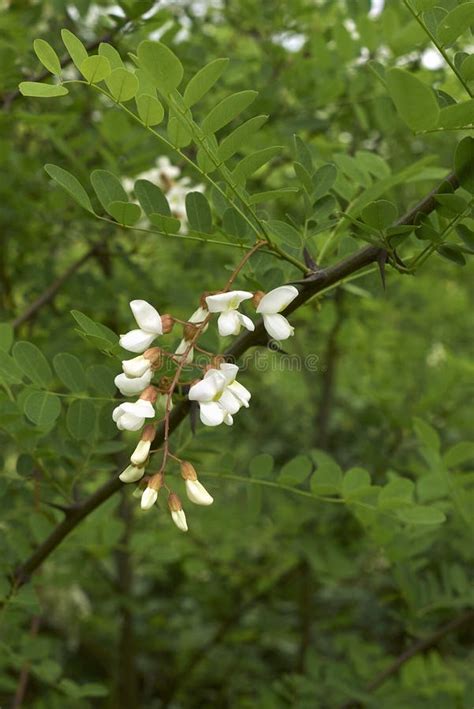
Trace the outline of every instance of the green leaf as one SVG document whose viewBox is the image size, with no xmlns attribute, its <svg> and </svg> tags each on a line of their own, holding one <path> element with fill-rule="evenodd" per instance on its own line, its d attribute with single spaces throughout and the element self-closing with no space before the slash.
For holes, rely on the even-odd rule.
<svg viewBox="0 0 474 709">
<path fill-rule="evenodd" d="M 272 146 L 252 153 L 242 159 L 237 165 L 233 171 L 232 174 L 237 184 L 244 185 L 247 179 L 255 172 L 268 162 L 276 155 L 281 152 L 282 148 L 281 146 Z"/>
<path fill-rule="evenodd" d="M 14 340 L 14 331 L 13 327 L 10 323 L 4 322 L 0 324 L 0 350 L 9 352 Z"/>
<path fill-rule="evenodd" d="M 444 258 L 460 266 L 464 266 L 466 264 L 466 260 L 464 255 L 458 246 L 451 244 L 443 244 L 437 248 L 437 253 Z"/>
<path fill-rule="evenodd" d="M 396 514 L 401 521 L 407 524 L 420 525 L 435 525 L 440 524 L 446 521 L 446 517 L 442 511 L 432 507 L 416 505 L 402 510 L 397 510 Z"/>
<path fill-rule="evenodd" d="M 335 165 L 331 163 L 327 163 L 319 168 L 312 177 L 312 183 L 313 187 L 311 196 L 313 201 L 316 201 L 326 195 L 333 186 L 337 176 L 337 169 Z"/>
<path fill-rule="evenodd" d="M 420 443 L 421 443 L 428 449 L 439 452 L 440 448 L 440 440 L 438 434 L 434 428 L 420 418 L 415 417 L 413 420 L 413 427 L 416 435 Z"/>
<path fill-rule="evenodd" d="M 300 163 L 304 168 L 309 175 L 313 175 L 314 171 L 312 156 L 311 152 L 307 145 L 303 142 L 299 136 L 295 134 L 293 137 L 295 157 L 296 162 Z"/>
<path fill-rule="evenodd" d="M 243 239 L 248 237 L 250 232 L 248 223 L 240 213 L 235 208 L 231 207 L 224 212 L 222 220 L 223 224 L 223 228 L 226 233 L 232 236 Z"/>
<path fill-rule="evenodd" d="M 177 57 L 168 47 L 161 43 L 148 40 L 144 40 L 139 44 L 137 52 L 139 64 L 149 75 L 154 84 L 162 93 L 167 94 L 171 92 L 179 86 L 183 76 L 183 68 L 181 63 Z"/>
<path fill-rule="evenodd" d="M 0 379 L 1 379 L 8 384 L 19 384 L 23 379 L 23 372 L 11 356 L 2 350 L 0 350 Z"/>
<path fill-rule="evenodd" d="M 451 128 L 449 129 L 462 128 L 474 124 L 474 99 L 471 99 L 464 102 L 451 105 L 444 108 L 440 111 L 438 125 L 439 128 Z"/>
<path fill-rule="evenodd" d="M 167 131 L 169 140 L 175 147 L 180 148 L 188 146 L 192 140 L 192 134 L 189 127 L 183 119 L 183 118 L 175 115 L 171 115 L 168 122 Z"/>
<path fill-rule="evenodd" d="M 166 197 L 160 188 L 156 185 L 147 180 L 139 179 L 134 183 L 134 191 L 137 198 L 146 215 L 149 216 L 154 213 L 166 216 L 171 216 L 171 211 Z"/>
<path fill-rule="evenodd" d="M 114 99 L 119 103 L 128 101 L 135 97 L 139 88 L 139 82 L 135 74 L 121 67 L 119 67 L 112 70 L 105 82 Z"/>
<path fill-rule="evenodd" d="M 381 489 L 378 500 L 378 507 L 382 509 L 396 509 L 402 506 L 413 504 L 413 498 L 415 486 L 412 480 L 400 477 L 392 480 Z"/>
<path fill-rule="evenodd" d="M 118 178 L 107 170 L 98 169 L 93 171 L 90 177 L 91 183 L 96 194 L 100 202 L 106 211 L 112 202 L 128 202 L 128 197 L 121 183 Z"/>
<path fill-rule="evenodd" d="M 268 201 L 291 195 L 294 195 L 298 193 L 298 190 L 293 188 L 282 188 L 278 189 L 262 192 L 252 194 L 249 199 L 249 204 L 257 204 Z"/>
<path fill-rule="evenodd" d="M 302 186 L 309 195 L 311 194 L 313 189 L 313 185 L 311 176 L 306 169 L 302 164 L 298 162 L 294 162 L 293 167 L 297 178 Z"/>
<path fill-rule="evenodd" d="M 118 343 L 118 336 L 110 329 L 101 323 L 96 322 L 83 313 L 77 310 L 71 310 L 71 314 L 81 329 L 86 335 L 104 340 L 106 342 L 110 345 L 114 345 Z"/>
<path fill-rule="evenodd" d="M 369 204 L 362 209 L 361 213 L 361 217 L 364 222 L 370 226 L 380 231 L 382 231 L 393 224 L 398 215 L 397 209 L 394 204 L 386 200 L 379 200 Z"/>
<path fill-rule="evenodd" d="M 105 365 L 92 365 L 87 368 L 86 373 L 87 382 L 96 393 L 102 396 L 109 397 L 113 397 L 116 391 L 114 380 L 114 372 Z"/>
<path fill-rule="evenodd" d="M 211 134 L 216 132 L 228 124 L 238 115 L 248 107 L 255 99 L 257 95 L 257 91 L 245 90 L 228 96 L 218 103 L 210 112 L 203 121 L 202 125 L 202 129 L 205 134 Z"/>
<path fill-rule="evenodd" d="M 315 495 L 326 494 L 333 494 L 340 491 L 342 486 L 343 476 L 342 470 L 333 458 L 323 451 L 319 450 L 314 450 L 311 455 L 317 467 L 311 479 L 311 490 Z"/>
<path fill-rule="evenodd" d="M 455 173 L 462 187 L 474 195 L 474 138 L 468 136 L 461 140 L 456 149 L 454 163 Z"/>
<path fill-rule="evenodd" d="M 124 226 L 133 226 L 140 218 L 142 213 L 140 207 L 136 204 L 124 201 L 114 201 L 109 204 L 107 210 L 110 215 L 120 224 Z"/>
<path fill-rule="evenodd" d="M 251 118 L 239 126 L 223 139 L 218 148 L 218 157 L 224 162 L 229 159 L 237 152 L 241 151 L 246 144 L 248 140 L 268 119 L 268 115 L 260 115 Z"/>
<path fill-rule="evenodd" d="M 355 155 L 357 161 L 365 171 L 380 179 L 386 178 L 390 176 L 391 172 L 390 168 L 385 160 L 380 156 L 375 153 L 364 150 L 358 150 Z"/>
<path fill-rule="evenodd" d="M 157 98 L 148 94 L 141 94 L 136 100 L 138 113 L 142 121 L 146 127 L 157 125 L 163 121 L 164 115 L 164 108 Z"/>
<path fill-rule="evenodd" d="M 157 213 L 153 213 L 149 215 L 149 221 L 161 231 L 170 234 L 176 234 L 179 232 L 181 224 L 179 219 L 169 216 L 164 215 Z"/>
<path fill-rule="evenodd" d="M 474 80 L 474 53 L 465 58 L 461 65 L 461 69 L 460 70 L 463 77 L 466 81 L 470 81 Z"/>
<path fill-rule="evenodd" d="M 42 39 L 36 39 L 33 44 L 34 50 L 39 60 L 47 70 L 53 74 L 57 75 L 61 75 L 61 66 L 59 58 L 55 51 L 48 42 Z"/>
<path fill-rule="evenodd" d="M 47 174 L 61 187 L 81 206 L 87 211 L 95 215 L 89 196 L 77 178 L 63 168 L 53 164 L 46 164 L 44 168 Z"/>
<path fill-rule="evenodd" d="M 113 46 L 107 43 L 101 42 L 98 49 L 98 54 L 107 58 L 109 62 L 112 69 L 113 70 L 117 68 L 124 68 L 123 62 L 119 53 Z"/>
<path fill-rule="evenodd" d="M 294 227 L 287 223 L 277 220 L 268 220 L 267 225 L 271 232 L 277 239 L 279 241 L 291 246 L 299 246 L 301 243 L 301 235 Z"/>
<path fill-rule="evenodd" d="M 49 428 L 56 420 L 60 414 L 61 408 L 60 399 L 54 393 L 35 391 L 28 394 L 24 402 L 23 408 L 24 412 L 28 419 L 41 428 Z"/>
<path fill-rule="evenodd" d="M 209 204 L 205 196 L 199 192 L 195 191 L 193 192 L 189 192 L 186 196 L 186 212 L 190 228 L 196 231 L 204 233 L 211 233 L 212 229 L 212 216 Z"/>
<path fill-rule="evenodd" d="M 456 225 L 456 231 L 468 249 L 474 252 L 474 232 L 470 230 L 467 226 L 463 224 Z"/>
<path fill-rule="evenodd" d="M 53 360 L 53 366 L 57 375 L 66 388 L 75 393 L 86 391 L 86 383 L 85 372 L 81 362 L 77 357 L 69 353 L 58 353 Z"/>
<path fill-rule="evenodd" d="M 68 430 L 72 436 L 78 440 L 85 440 L 91 437 L 94 430 L 96 414 L 94 403 L 87 399 L 77 399 L 70 404 L 67 411 L 66 424 Z"/>
<path fill-rule="evenodd" d="M 212 87 L 220 77 L 228 64 L 228 58 L 219 58 L 210 62 L 196 73 L 191 79 L 187 85 L 183 96 L 185 105 L 190 108 L 201 99 Z"/>
<path fill-rule="evenodd" d="M 455 42 L 460 35 L 467 31 L 470 25 L 474 23 L 474 2 L 467 2 L 460 5 L 448 13 L 441 22 L 438 27 L 437 33 L 437 37 L 443 46 L 449 45 Z"/>
<path fill-rule="evenodd" d="M 24 96 L 28 97 L 45 98 L 56 97 L 65 95 L 69 93 L 67 88 L 58 84 L 49 84 L 38 82 L 25 81 L 20 83 L 19 86 L 20 93 Z"/>
<path fill-rule="evenodd" d="M 437 211 L 445 213 L 450 218 L 451 218 L 464 212 L 468 205 L 467 201 L 459 194 L 436 194 L 435 199 L 441 207 L 443 209 Z"/>
<path fill-rule="evenodd" d="M 468 441 L 462 441 L 451 447 L 445 454 L 443 459 L 448 468 L 455 467 L 469 460 L 474 460 L 474 442 Z"/>
<path fill-rule="evenodd" d="M 414 131 L 427 130 L 436 126 L 440 115 L 440 109 L 434 91 L 406 70 L 394 68 L 386 72 L 387 86 L 391 97 L 402 120 Z"/>
<path fill-rule="evenodd" d="M 13 347 L 12 353 L 15 361 L 18 366 L 33 383 L 41 387 L 48 387 L 52 378 L 52 372 L 49 363 L 37 346 L 30 342 L 24 341 L 18 341 Z"/>
<path fill-rule="evenodd" d="M 278 477 L 278 481 L 283 484 L 292 486 L 300 484 L 308 477 L 312 470 L 313 466 L 311 459 L 305 455 L 298 455 L 284 465 Z"/>
<path fill-rule="evenodd" d="M 371 479 L 369 473 L 365 470 L 361 468 L 352 468 L 345 473 L 342 483 L 342 494 L 345 499 L 349 499 L 359 497 L 367 492 L 371 486 Z"/>
<path fill-rule="evenodd" d="M 318 223 L 324 223 L 331 213 L 335 212 L 338 208 L 338 204 L 335 198 L 332 194 L 327 194 L 316 201 L 313 205 L 313 211 L 312 219 Z"/>
<path fill-rule="evenodd" d="M 80 39 L 75 36 L 72 32 L 67 29 L 61 29 L 61 38 L 76 68 L 80 70 L 81 66 L 88 55 L 87 51 Z"/>
<path fill-rule="evenodd" d="M 111 73 L 111 68 L 109 60 L 106 57 L 98 55 L 94 55 L 86 58 L 82 63 L 80 69 L 81 73 L 89 84 L 98 83 L 107 78 Z"/>
</svg>

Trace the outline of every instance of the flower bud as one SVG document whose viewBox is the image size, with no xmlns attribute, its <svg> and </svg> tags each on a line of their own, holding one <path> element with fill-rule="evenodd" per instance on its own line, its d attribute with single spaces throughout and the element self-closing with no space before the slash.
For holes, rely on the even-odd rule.
<svg viewBox="0 0 474 709">
<path fill-rule="evenodd" d="M 211 505 L 214 501 L 212 496 L 208 492 L 199 480 L 186 479 L 185 481 L 186 493 L 189 500 L 195 504 L 205 506 Z"/>
<path fill-rule="evenodd" d="M 141 509 L 146 510 L 150 509 L 155 503 L 157 499 L 159 490 L 163 486 L 164 482 L 163 474 L 160 472 L 154 475 L 149 479 L 148 484 L 141 497 Z"/>
<path fill-rule="evenodd" d="M 254 307 L 258 307 L 259 304 L 265 294 L 263 291 L 260 290 L 255 292 L 252 299 L 252 303 Z"/>
<path fill-rule="evenodd" d="M 194 466 L 188 461 L 181 461 L 181 474 L 184 480 L 189 480 L 193 481 L 197 480 L 197 475 Z"/>
<path fill-rule="evenodd" d="M 171 514 L 174 523 L 180 530 L 184 532 L 188 531 L 188 528 L 184 511 L 181 504 L 180 498 L 174 493 L 170 493 L 168 500 L 168 504 Z"/>
<path fill-rule="evenodd" d="M 174 318 L 169 314 L 165 314 L 161 316 L 161 319 L 163 334 L 167 334 L 171 332 L 174 326 L 175 322 Z"/>
<path fill-rule="evenodd" d="M 148 457 L 152 442 L 155 436 L 155 427 L 151 424 L 147 424 L 143 430 L 141 438 L 134 451 L 131 456 L 130 460 L 133 465 L 140 465 L 144 464 Z"/>
<path fill-rule="evenodd" d="M 124 483 L 130 483 L 139 481 L 143 477 L 144 473 L 144 468 L 132 463 L 119 475 L 119 479 Z"/>
<path fill-rule="evenodd" d="M 161 348 L 157 347 L 153 347 L 148 349 L 144 352 L 143 357 L 146 358 L 154 369 L 158 369 L 161 366 L 163 358 L 162 357 L 162 352 Z"/>
<path fill-rule="evenodd" d="M 155 403 L 158 395 L 158 393 L 157 389 L 153 386 L 148 386 L 142 393 L 139 398 L 144 401 L 148 401 L 153 404 Z"/>
</svg>

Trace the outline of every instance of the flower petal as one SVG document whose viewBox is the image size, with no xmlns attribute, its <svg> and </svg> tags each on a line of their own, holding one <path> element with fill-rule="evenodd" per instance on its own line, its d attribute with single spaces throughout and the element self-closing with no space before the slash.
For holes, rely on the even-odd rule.
<svg viewBox="0 0 474 709">
<path fill-rule="evenodd" d="M 241 324 L 239 314 L 236 310 L 229 310 L 231 311 L 222 312 L 218 319 L 218 331 L 221 336 L 235 335 L 239 334 L 241 328 Z"/>
<path fill-rule="evenodd" d="M 133 466 L 143 465 L 146 461 L 148 457 L 151 446 L 151 440 L 140 440 L 137 445 L 131 456 L 130 460 Z"/>
<path fill-rule="evenodd" d="M 233 417 L 228 413 L 227 412 L 224 419 L 224 423 L 229 426 L 231 426 L 233 423 Z"/>
<path fill-rule="evenodd" d="M 158 496 L 158 492 L 152 488 L 147 487 L 143 492 L 140 505 L 142 510 L 148 510 L 154 505 L 156 501 Z"/>
<path fill-rule="evenodd" d="M 139 481 L 143 477 L 144 473 L 144 467 L 138 467 L 132 464 L 127 467 L 119 476 L 119 479 L 124 483 L 131 483 Z"/>
<path fill-rule="evenodd" d="M 240 401 L 236 398 L 228 388 L 226 388 L 221 395 L 218 401 L 219 405 L 223 407 L 226 413 L 233 414 L 237 413 L 241 407 Z"/>
<path fill-rule="evenodd" d="M 196 504 L 206 506 L 211 505 L 214 501 L 212 497 L 201 483 L 197 480 L 194 481 L 190 480 L 186 480 L 185 483 L 187 496 L 190 501 Z"/>
<path fill-rule="evenodd" d="M 119 419 L 123 414 L 122 405 L 120 404 L 119 406 L 115 407 L 112 413 L 112 418 L 114 422 L 117 422 Z"/>
<path fill-rule="evenodd" d="M 253 294 L 247 291 L 229 291 L 231 292 L 221 293 L 205 297 L 209 312 L 223 312 L 237 309 L 242 301 L 252 298 Z"/>
<path fill-rule="evenodd" d="M 264 314 L 263 316 L 264 326 L 269 335 L 276 340 L 285 340 L 294 334 L 294 329 L 285 317 L 279 314 Z"/>
<path fill-rule="evenodd" d="M 204 308 L 200 307 L 188 318 L 188 322 L 195 324 L 198 324 L 203 322 L 206 318 L 208 314 L 208 310 Z"/>
<path fill-rule="evenodd" d="M 151 418 L 155 416 L 155 409 L 150 401 L 145 401 L 140 399 L 135 402 L 126 402 L 122 404 L 122 410 L 125 414 L 129 414 L 136 417 L 145 418 Z"/>
<path fill-rule="evenodd" d="M 171 516 L 175 524 L 180 530 L 184 532 L 188 531 L 188 527 L 184 510 L 181 510 L 175 511 L 171 511 Z"/>
<path fill-rule="evenodd" d="M 228 385 L 227 389 L 235 396 L 242 406 L 248 408 L 251 394 L 243 385 L 236 381 L 235 381 Z"/>
<path fill-rule="evenodd" d="M 200 418 L 202 423 L 207 426 L 217 426 L 223 423 L 226 412 L 217 402 L 209 402 L 207 403 L 200 403 Z"/>
<path fill-rule="evenodd" d="M 150 369 L 151 365 L 150 361 L 142 355 L 138 355 L 138 356 L 131 359 L 122 361 L 122 368 L 125 374 L 129 377 L 140 377 L 144 375 L 146 371 Z"/>
<path fill-rule="evenodd" d="M 162 335 L 163 333 L 161 318 L 157 310 L 145 300 L 134 300 L 130 302 L 130 307 L 137 323 L 140 329 L 141 329 L 148 333 L 151 333 L 155 335 Z"/>
<path fill-rule="evenodd" d="M 191 386 L 187 397 L 192 401 L 207 402 L 211 402 L 223 389 L 225 385 L 225 378 L 221 373 L 216 370 L 211 375 L 207 374 L 202 380 Z"/>
<path fill-rule="evenodd" d="M 286 308 L 297 296 L 299 292 L 295 286 L 289 285 L 284 285 L 274 289 L 262 297 L 262 298 L 256 309 L 256 313 L 267 314 L 273 314 L 278 313 Z"/>
<path fill-rule="evenodd" d="M 238 313 L 239 318 L 240 322 L 246 329 L 250 331 L 254 331 L 255 330 L 255 326 L 252 320 L 247 316 L 241 313 Z"/>
<path fill-rule="evenodd" d="M 136 329 L 120 336 L 119 344 L 123 348 L 131 352 L 141 353 L 149 348 L 155 338 L 155 335 L 146 332 L 140 329 Z"/>
<path fill-rule="evenodd" d="M 129 413 L 124 413 L 117 421 L 117 429 L 122 430 L 136 431 L 143 427 L 145 422 L 145 418 L 135 416 Z"/>
<path fill-rule="evenodd" d="M 233 363 L 223 362 L 220 366 L 220 372 L 225 375 L 227 386 L 234 381 L 239 371 L 239 367 Z"/>
<path fill-rule="evenodd" d="M 115 385 L 124 396 L 132 396 L 141 393 L 150 383 L 152 376 L 151 370 L 148 370 L 145 374 L 140 377 L 129 377 L 123 373 L 116 376 L 114 380 Z"/>
</svg>

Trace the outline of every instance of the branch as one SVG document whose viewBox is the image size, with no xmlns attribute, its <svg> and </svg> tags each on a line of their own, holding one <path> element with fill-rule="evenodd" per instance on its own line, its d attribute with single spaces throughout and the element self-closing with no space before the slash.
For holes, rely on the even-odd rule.
<svg viewBox="0 0 474 709">
<path fill-rule="evenodd" d="M 81 521 L 121 488 L 122 484 L 117 476 L 110 479 L 89 497 L 69 510 L 65 517 L 30 557 L 16 569 L 13 575 L 12 588 L 16 589 L 28 581 L 31 575 Z M 381 248 L 374 246 L 366 246 L 338 262 L 311 275 L 303 281 L 298 282 L 300 294 L 283 313 L 287 315 L 293 312 L 303 305 L 312 297 L 329 286 L 335 284 L 364 267 L 377 261 Z M 253 332 L 247 331 L 237 338 L 232 345 L 224 354 L 227 360 L 236 360 L 251 347 L 267 344 L 268 339 L 261 319 Z M 434 195 L 438 193 L 436 188 L 399 220 L 396 225 L 413 224 L 418 214 L 429 214 L 436 206 Z M 189 412 L 190 402 L 186 400 L 175 406 L 169 418 L 169 433 L 173 432 L 181 423 Z M 158 449 L 165 441 L 165 429 L 162 423 L 157 430 L 154 444 Z M 448 181 L 455 190 L 458 186 L 458 180 L 454 174 L 450 174 L 444 182 Z"/>
<path fill-rule="evenodd" d="M 51 302 L 64 283 L 87 261 L 98 253 L 101 245 L 97 244 L 91 248 L 80 258 L 68 267 L 68 269 L 61 275 L 44 291 L 40 295 L 28 308 L 11 323 L 15 330 L 21 325 L 36 315 L 37 312 L 45 305 Z"/>
<path fill-rule="evenodd" d="M 448 634 L 474 621 L 474 610 L 469 610 L 458 616 L 451 621 L 440 628 L 426 638 L 417 642 L 401 654 L 384 670 L 373 679 L 366 687 L 366 692 L 371 692 L 375 690 L 388 680 L 392 676 L 397 673 L 404 664 L 417 654 L 424 652 L 437 644 Z M 339 708 L 342 709 L 355 709 L 362 706 L 359 701 L 350 701 Z"/>
</svg>

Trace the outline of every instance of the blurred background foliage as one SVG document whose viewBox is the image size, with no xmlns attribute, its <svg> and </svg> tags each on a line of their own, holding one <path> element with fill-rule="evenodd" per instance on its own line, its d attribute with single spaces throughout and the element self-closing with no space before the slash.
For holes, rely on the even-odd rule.
<svg viewBox="0 0 474 709">
<path fill-rule="evenodd" d="M 241 381 L 253 392 L 252 406 L 229 431 L 199 429 L 194 439 L 187 421 L 175 435 L 176 447 L 192 460 L 215 498 L 213 507 L 189 511 L 190 533 L 181 536 L 163 511 L 141 514 L 127 489 L 88 517 L 0 612 L 0 703 L 4 706 L 64 707 L 338 707 L 347 706 L 458 709 L 474 706 L 471 632 L 465 624 L 408 661 L 371 691 L 366 688 L 405 650 L 468 610 L 473 600 L 467 565 L 472 552 L 472 501 L 464 487 L 450 498 L 449 479 L 472 480 L 472 426 L 473 362 L 472 267 L 460 268 L 436 255 L 413 277 L 388 270 L 386 292 L 376 271 L 317 298 L 292 318 L 297 333 L 284 349 L 301 359 L 311 354 L 313 367 L 284 367 L 277 353 L 252 353 Z M 203 113 L 230 91 L 258 89 L 255 112 L 271 116 L 255 140 L 257 146 L 284 145 L 281 155 L 252 180 L 255 191 L 295 185 L 291 145 L 295 132 L 309 144 L 317 164 L 362 150 L 380 155 L 394 173 L 425 159 L 390 195 L 402 213 L 450 170 L 456 136 L 448 131 L 414 136 L 401 121 L 367 61 L 406 66 L 427 82 L 459 98 L 462 89 L 401 3 L 358 0 L 295 0 L 291 1 L 217 0 L 106 3 L 18 0 L 0 3 L 0 145 L 1 321 L 15 323 L 16 339 L 34 342 L 50 361 L 64 350 L 77 356 L 87 369 L 89 394 L 112 399 L 115 363 L 82 340 L 69 313 L 74 308 L 120 332 L 129 328 L 128 300 L 143 297 L 164 311 L 186 318 L 203 288 L 218 288 L 236 257 L 231 249 L 135 232 L 95 220 L 57 189 L 42 168 L 50 162 L 69 168 L 87 185 L 91 170 L 103 167 L 128 180 L 152 168 L 165 153 L 155 140 L 92 92 L 76 86 L 62 101 L 38 101 L 17 96 L 17 82 L 41 72 L 32 48 L 33 38 L 44 37 L 62 54 L 58 32 L 66 26 L 91 46 L 100 38 L 111 42 L 124 58 L 143 38 L 160 38 L 180 56 L 187 78 L 212 58 L 230 56 L 230 65 L 216 89 L 204 100 Z M 62 516 L 51 504 L 84 497 L 124 464 L 131 444 L 110 423 L 111 404 L 97 405 L 89 433 L 74 437 L 63 415 L 52 430 L 35 428 L 9 394 L 9 373 L 1 369 L 0 424 L 2 475 L 0 479 L 2 592 L 8 595 L 10 574 Z M 383 515 L 306 498 L 290 488 L 301 489 L 321 448 L 344 469 L 364 468 L 376 486 L 402 478 L 411 482 L 394 496 L 416 493 L 418 502 L 435 502 L 447 516 L 445 523 L 400 527 Z M 51 301 L 23 322 L 27 307 L 93 247 L 93 254 L 66 279 Z M 291 268 L 270 262 L 263 281 L 267 288 L 295 276 Z M 273 218 L 298 214 L 299 206 L 289 197 L 271 206 Z M 201 179 L 171 154 L 169 158 L 194 185 Z M 344 255 L 350 240 L 341 240 L 337 253 Z M 271 487 L 277 477 L 291 489 Z M 439 0 L 446 10 L 458 3 Z"/>
</svg>

